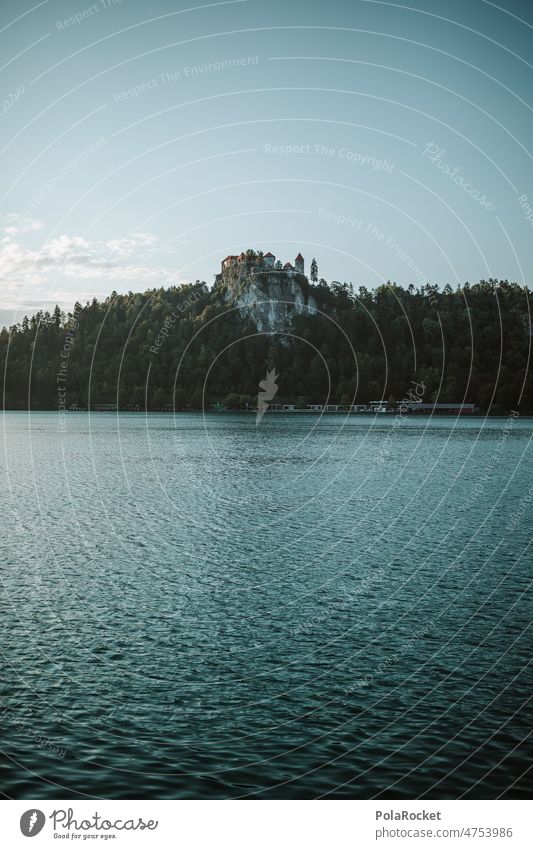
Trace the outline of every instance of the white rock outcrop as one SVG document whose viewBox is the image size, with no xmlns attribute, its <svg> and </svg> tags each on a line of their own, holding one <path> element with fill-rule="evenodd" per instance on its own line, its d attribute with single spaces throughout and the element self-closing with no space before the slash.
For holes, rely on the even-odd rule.
<svg viewBox="0 0 533 849">
<path fill-rule="evenodd" d="M 289 330 L 295 315 L 308 314 L 316 311 L 316 302 L 309 290 L 309 284 L 306 276 L 297 272 L 271 269 L 265 270 L 251 268 L 240 271 L 239 275 L 223 274 L 217 276 L 216 285 L 223 287 L 226 300 L 238 306 L 242 317 L 251 319 L 260 332 L 273 334 Z"/>
</svg>

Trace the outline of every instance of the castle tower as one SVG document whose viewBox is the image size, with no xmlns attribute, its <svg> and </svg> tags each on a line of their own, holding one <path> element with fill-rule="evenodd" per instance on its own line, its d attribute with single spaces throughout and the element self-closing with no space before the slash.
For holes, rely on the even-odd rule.
<svg viewBox="0 0 533 849">
<path fill-rule="evenodd" d="M 296 271 L 302 274 L 304 274 L 304 259 L 300 252 L 295 259 L 295 267 Z"/>
<path fill-rule="evenodd" d="M 230 268 L 236 259 L 236 256 L 232 255 L 228 255 L 223 261 L 222 259 L 221 268 L 221 273 L 222 273 L 229 268 Z"/>
<path fill-rule="evenodd" d="M 275 257 L 271 252 L 269 252 L 264 255 L 263 260 L 264 258 L 264 264 L 268 267 L 274 267 Z"/>
</svg>

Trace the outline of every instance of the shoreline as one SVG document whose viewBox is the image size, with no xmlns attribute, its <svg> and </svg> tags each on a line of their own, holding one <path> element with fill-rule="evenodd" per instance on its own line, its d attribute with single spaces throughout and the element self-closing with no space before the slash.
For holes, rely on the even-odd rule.
<svg viewBox="0 0 533 849">
<path fill-rule="evenodd" d="M 118 414 L 139 415 L 175 415 L 179 414 L 189 415 L 193 414 L 212 415 L 252 415 L 256 414 L 258 410 L 204 410 L 200 409 L 180 410 L 163 410 L 159 409 L 147 410 L 116 409 L 112 410 L 85 409 L 62 411 L 55 409 L 3 409 L 2 413 L 44 413 L 48 414 L 53 413 L 63 416 L 73 414 L 83 414 L 114 415 Z M 267 414 L 280 416 L 311 415 L 319 417 L 326 415 L 331 416 L 389 418 L 400 414 L 399 410 L 378 413 L 373 411 L 357 412 L 325 410 L 321 411 L 307 410 L 295 410 L 291 411 L 269 410 Z M 495 414 L 478 412 L 474 413 L 447 413 L 440 411 L 419 413 L 401 412 L 402 417 L 417 418 L 440 418 L 449 419 L 453 418 L 480 419 L 506 419 L 514 412 L 510 410 Z M 518 413 L 518 419 L 533 418 L 533 412 Z"/>
</svg>

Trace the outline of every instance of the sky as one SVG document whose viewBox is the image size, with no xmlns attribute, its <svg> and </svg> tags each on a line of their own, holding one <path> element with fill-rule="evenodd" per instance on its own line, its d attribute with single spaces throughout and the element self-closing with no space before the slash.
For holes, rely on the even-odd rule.
<svg viewBox="0 0 533 849">
<path fill-rule="evenodd" d="M 533 275 L 533 173 L 532 162 L 533 4 L 519 0 L 440 0 L 413 0 L 413 5 L 377 0 L 228 0 L 221 2 L 118 0 L 49 0 L 4 2 L 0 6 L 2 50 L 1 157 L 0 326 L 58 303 L 65 310 L 94 297 L 202 280 L 211 285 L 223 257 L 249 248 L 270 251 L 285 262 L 302 252 L 307 264 L 316 256 L 320 276 L 373 288 L 389 280 L 405 285 L 460 285 L 494 276 L 530 285 Z"/>
</svg>

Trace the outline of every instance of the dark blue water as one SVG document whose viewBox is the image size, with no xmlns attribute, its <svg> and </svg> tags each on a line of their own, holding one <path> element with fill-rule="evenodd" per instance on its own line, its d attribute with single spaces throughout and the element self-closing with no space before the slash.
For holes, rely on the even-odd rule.
<svg viewBox="0 0 533 849">
<path fill-rule="evenodd" d="M 253 415 L 69 414 L 64 433 L 54 413 L 8 413 L 3 420 L 1 513 L 1 789 L 15 798 L 101 797 L 106 798 L 334 797 L 477 798 L 531 795 L 530 697 L 531 545 L 533 523 L 532 420 L 474 419 L 266 415 L 257 429 Z"/>
</svg>

